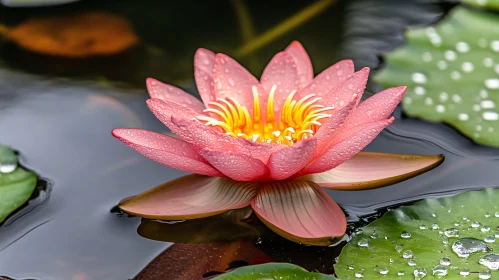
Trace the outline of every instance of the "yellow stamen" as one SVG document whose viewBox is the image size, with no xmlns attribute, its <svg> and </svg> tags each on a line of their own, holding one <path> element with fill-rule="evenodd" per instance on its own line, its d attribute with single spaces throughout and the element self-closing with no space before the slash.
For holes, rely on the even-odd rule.
<svg viewBox="0 0 499 280">
<path fill-rule="evenodd" d="M 247 139 L 254 142 L 275 143 L 287 145 L 292 145 L 299 141 L 312 137 L 327 118 L 331 117 L 331 111 L 335 107 L 325 107 L 321 104 L 317 104 L 321 99 L 312 93 L 297 100 L 293 100 L 297 90 L 292 91 L 285 100 L 280 111 L 280 118 L 276 118 L 275 97 L 277 90 L 277 85 L 274 85 L 269 92 L 266 108 L 266 113 L 262 114 L 260 99 L 260 94 L 257 87 L 252 86 L 253 102 L 253 112 L 251 115 L 246 107 L 242 106 L 234 98 L 228 98 L 209 103 L 210 108 L 203 110 L 207 113 L 212 113 L 212 116 L 204 115 L 196 117 L 207 126 L 216 126 L 223 130 L 225 134 L 235 137 Z"/>
</svg>

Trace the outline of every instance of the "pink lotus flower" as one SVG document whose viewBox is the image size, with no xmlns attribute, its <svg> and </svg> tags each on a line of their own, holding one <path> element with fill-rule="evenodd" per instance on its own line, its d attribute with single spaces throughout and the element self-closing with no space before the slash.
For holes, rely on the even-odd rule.
<svg viewBox="0 0 499 280">
<path fill-rule="evenodd" d="M 346 219 L 341 209 L 320 187 L 341 190 L 357 190 L 375 188 L 405 180 L 438 166 L 443 161 L 443 156 L 418 156 L 365 153 L 359 152 L 395 119 L 390 116 L 406 91 L 406 86 L 390 88 L 378 93 L 359 104 L 368 79 L 369 67 L 354 73 L 353 61 L 345 59 L 333 65 L 314 78 L 310 59 L 300 43 L 294 41 L 286 50 L 275 55 L 265 69 L 260 81 L 230 57 L 203 49 L 197 50 L 194 60 L 196 82 L 202 101 L 177 88 L 149 78 L 146 84 L 151 98 L 147 101 L 150 111 L 181 139 L 141 129 L 114 129 L 113 135 L 132 148 L 148 158 L 173 168 L 208 176 L 190 175 L 157 187 L 122 203 L 120 207 L 126 212 L 143 217 L 170 220 L 200 218 L 251 205 L 254 211 L 264 223 L 280 235 L 298 242 L 321 245 L 330 244 L 333 237 L 342 236 L 346 229 Z"/>
</svg>

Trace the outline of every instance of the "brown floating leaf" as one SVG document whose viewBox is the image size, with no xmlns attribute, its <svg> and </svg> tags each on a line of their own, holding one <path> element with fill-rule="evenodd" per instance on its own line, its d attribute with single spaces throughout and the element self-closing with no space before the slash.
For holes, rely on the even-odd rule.
<svg viewBox="0 0 499 280">
<path fill-rule="evenodd" d="M 265 263 L 272 261 L 267 255 L 258 249 L 256 249 L 252 243 L 247 241 L 236 241 L 232 242 L 199 244 L 174 244 L 158 256 L 141 271 L 133 280 L 162 280 L 166 279 L 173 280 L 193 280 L 202 279 L 203 275 L 212 272 L 218 272 L 222 273 L 229 269 L 234 267 L 234 263 L 238 263 L 251 265 Z"/>
<path fill-rule="evenodd" d="M 85 13 L 61 17 L 39 18 L 35 18 L 27 20 L 18 26 L 11 29 L 2 29 L 2 33 L 9 39 L 15 42 L 21 47 L 34 52 L 57 56 L 72 57 L 84 57 L 96 55 L 111 55 L 125 50 L 137 44 L 138 39 L 128 21 L 122 17 L 103 12 L 89 12 Z"/>
</svg>

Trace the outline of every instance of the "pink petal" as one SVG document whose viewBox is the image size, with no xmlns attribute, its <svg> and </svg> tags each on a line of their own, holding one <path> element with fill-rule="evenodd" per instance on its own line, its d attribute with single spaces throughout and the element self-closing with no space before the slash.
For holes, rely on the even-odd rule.
<svg viewBox="0 0 499 280">
<path fill-rule="evenodd" d="M 201 113 L 205 108 L 202 102 L 195 97 L 184 91 L 171 85 L 165 84 L 152 78 L 147 78 L 146 81 L 147 88 L 151 98 L 156 99 L 160 99 L 176 103 L 185 107 L 191 108 L 193 110 Z"/>
<path fill-rule="evenodd" d="M 325 122 L 319 128 L 314 136 L 317 140 L 316 147 L 313 154 L 312 159 L 316 159 L 318 156 L 322 155 L 324 151 L 328 148 L 331 141 L 340 130 L 343 126 L 344 122 L 346 122 L 351 113 L 354 109 L 357 103 L 359 97 L 353 97 L 345 106 L 334 112 L 330 118 Z"/>
<path fill-rule="evenodd" d="M 306 166 L 313 152 L 316 145 L 316 138 L 309 138 L 292 145 L 272 153 L 267 164 L 269 168 L 271 173 L 270 175 L 272 180 L 282 180 L 292 176 Z"/>
<path fill-rule="evenodd" d="M 230 97 L 236 100 L 241 106 L 246 107 L 251 114 L 253 111 L 253 100 L 252 87 L 256 87 L 260 94 L 264 92 L 257 79 L 253 76 L 243 67 L 233 59 L 223 54 L 216 54 L 213 71 L 214 91 L 217 99 L 220 99 Z"/>
<path fill-rule="evenodd" d="M 133 215 L 152 219 L 177 220 L 200 218 L 215 215 L 224 212 L 228 210 L 242 208 L 248 206 L 252 198 L 257 193 L 258 183 L 238 182 L 227 178 L 202 176 L 194 174 L 182 177 L 158 186 L 121 203 L 119 207 L 124 211 Z"/>
<path fill-rule="evenodd" d="M 361 103 L 357 108 L 351 115 L 348 121 L 345 125 L 345 127 L 353 127 L 363 123 L 379 121 L 385 119 L 392 114 L 392 113 L 401 100 L 403 96 L 407 89 L 406 85 L 397 87 L 389 88 L 372 96 Z"/>
<path fill-rule="evenodd" d="M 274 105 L 277 110 L 274 111 L 279 112 L 287 97 L 290 95 L 293 90 L 298 90 L 300 85 L 299 77 L 298 75 L 297 66 L 293 57 L 286 52 L 280 52 L 274 56 L 266 67 L 261 78 L 261 83 L 265 92 L 261 96 L 261 101 L 266 106 L 269 93 L 273 86 L 277 86 L 274 99 Z"/>
<path fill-rule="evenodd" d="M 295 242 L 313 245 L 330 245 L 333 241 L 333 237 L 338 237 L 344 235 L 346 228 L 346 219 L 344 214 L 340 207 L 315 183 L 308 181 L 282 181 L 280 182 L 272 182 L 265 185 L 251 202 L 251 206 L 259 217 L 267 226 L 280 235 Z"/>
<path fill-rule="evenodd" d="M 264 180 L 268 175 L 269 171 L 266 165 L 259 160 L 243 154 L 231 153 L 233 152 L 217 151 L 205 149 L 200 150 L 201 155 L 223 174 L 232 179 L 238 181 L 257 181 Z"/>
<path fill-rule="evenodd" d="M 325 95 L 333 89 L 337 87 L 344 81 L 352 74 L 354 73 L 354 63 L 350 60 L 342 60 L 331 66 L 325 70 L 315 77 L 313 81 L 307 86 L 300 91 L 297 95 L 298 99 L 310 94 L 314 94 L 320 97 Z"/>
<path fill-rule="evenodd" d="M 342 107 L 349 101 L 354 97 L 358 97 L 357 104 L 358 104 L 366 86 L 369 74 L 370 68 L 366 67 L 351 75 L 342 83 L 337 87 L 325 95 L 319 102 L 325 106 Z"/>
<path fill-rule="evenodd" d="M 296 64 L 299 78 L 300 85 L 299 89 L 303 88 L 310 83 L 313 79 L 314 74 L 312 64 L 310 59 L 306 51 L 301 44 L 297 41 L 293 41 L 285 50 L 285 52 L 292 56 Z"/>
<path fill-rule="evenodd" d="M 194 74 L 196 82 L 197 87 L 202 100 L 207 108 L 208 103 L 216 100 L 216 97 L 213 86 L 213 79 L 212 75 L 214 64 L 215 58 L 215 54 L 208 50 L 200 48 L 196 52 L 194 58 Z"/>
<path fill-rule="evenodd" d="M 347 161 L 341 164 L 335 168 L 321 173 L 312 174 L 298 178 L 301 180 L 309 180 L 318 184 L 322 187 L 339 190 L 361 190 L 377 188 L 397 183 L 411 178 L 428 171 L 436 167 L 442 163 L 444 159 L 444 155 L 428 156 L 391 154 L 360 152 Z"/>
<path fill-rule="evenodd" d="M 175 133 L 185 141 L 193 145 L 195 148 L 200 149 L 208 148 L 212 150 L 229 152 L 243 154 L 259 160 L 266 164 L 271 154 L 272 153 L 283 148 L 283 145 L 275 144 L 269 144 L 257 142 L 253 142 L 245 139 L 236 138 L 214 130 L 195 120 L 184 119 L 180 119 L 175 117 L 170 118 L 176 127 Z"/>
<path fill-rule="evenodd" d="M 140 129 L 113 129 L 112 135 L 130 147 L 146 157 L 167 166 L 185 171 L 200 174 L 212 176 L 224 176 L 214 168 L 189 144 L 181 140 L 169 136 L 154 132 Z"/>
<path fill-rule="evenodd" d="M 305 171 L 300 173 L 304 175 L 307 174 L 323 172 L 332 169 L 349 159 L 359 152 L 366 146 L 386 127 L 393 122 L 394 118 L 393 117 L 386 120 L 364 124 L 346 131 L 340 133 L 341 135 L 337 138 L 332 140 L 332 146 L 317 159 L 315 159 Z"/>
<path fill-rule="evenodd" d="M 174 133 L 178 135 L 177 130 L 177 126 L 173 125 L 171 120 L 173 115 L 177 118 L 184 119 L 192 119 L 201 114 L 191 109 L 180 105 L 176 103 L 165 100 L 157 99 L 150 99 L 146 101 L 149 108 L 154 115 L 169 128 Z"/>
</svg>

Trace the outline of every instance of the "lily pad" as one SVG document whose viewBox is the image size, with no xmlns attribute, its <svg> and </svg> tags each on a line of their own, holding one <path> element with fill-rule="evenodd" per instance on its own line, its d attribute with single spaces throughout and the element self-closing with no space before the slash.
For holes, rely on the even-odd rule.
<svg viewBox="0 0 499 280">
<path fill-rule="evenodd" d="M 8 215 L 9 215 L 21 206 L 28 200 L 35 189 L 37 181 L 37 175 L 34 173 L 17 166 L 17 157 L 13 151 L 7 147 L 3 146 L 0 146 L 0 223 L 4 221 Z"/>
<path fill-rule="evenodd" d="M 284 263 L 269 263 L 265 264 L 242 267 L 214 278 L 214 280 L 250 280 L 271 279 L 294 280 L 302 279 L 317 280 L 326 280 L 337 279 L 332 276 L 318 273 L 310 272 L 296 265 Z"/>
<path fill-rule="evenodd" d="M 408 206 L 403 206 L 386 214 L 366 227 L 357 230 L 350 242 L 343 249 L 335 268 L 337 275 L 340 279 L 356 279 L 362 276 L 366 279 L 374 279 L 385 276 L 389 279 L 395 278 L 400 279 L 434 279 L 438 278 L 449 279 L 462 279 L 465 275 L 473 276 L 473 279 L 496 279 L 499 275 L 499 227 L 499 189 L 487 189 L 480 191 L 471 191 L 451 197 L 436 199 L 427 199 Z"/>
<path fill-rule="evenodd" d="M 410 116 L 436 122 L 447 122 L 478 143 L 499 147 L 499 15 L 458 6 L 447 17 L 434 27 L 411 29 L 406 33 L 407 41 L 405 45 L 386 55 L 386 65 L 374 79 L 385 87 L 403 84 L 409 85 L 409 89 L 402 103 L 405 112 Z"/>
<path fill-rule="evenodd" d="M 463 3 L 469 4 L 475 6 L 484 8 L 491 9 L 499 10 L 499 0 L 463 0 Z"/>
</svg>

